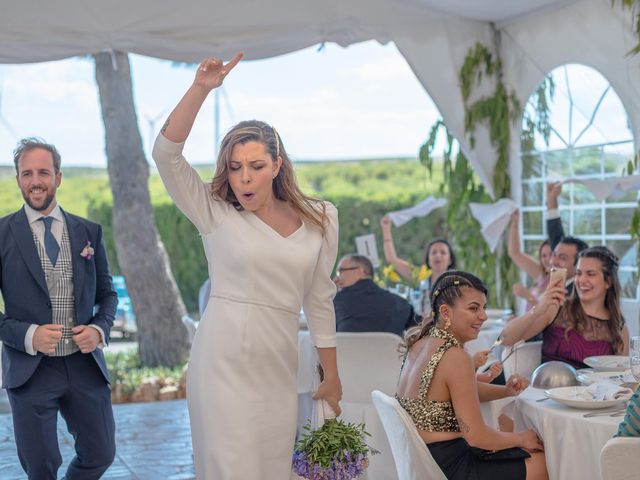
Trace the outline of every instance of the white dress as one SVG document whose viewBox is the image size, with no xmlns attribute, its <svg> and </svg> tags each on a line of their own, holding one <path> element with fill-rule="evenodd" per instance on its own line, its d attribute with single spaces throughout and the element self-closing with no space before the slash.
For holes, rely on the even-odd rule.
<svg viewBox="0 0 640 480">
<path fill-rule="evenodd" d="M 337 253 L 337 209 L 327 203 L 329 226 L 324 238 L 317 227 L 306 223 L 288 237 L 282 236 L 249 211 L 237 211 L 230 203 L 212 199 L 209 184 L 204 183 L 181 155 L 183 144 L 174 144 L 160 134 L 156 141 L 153 155 L 166 188 L 179 209 L 194 223 L 202 237 L 211 281 L 211 296 L 197 330 L 191 350 L 187 378 L 187 395 L 192 435 L 196 475 L 199 480 L 288 480 L 291 475 L 291 463 L 297 419 L 297 339 L 299 312 L 303 305 L 315 347 L 335 347 L 335 318 L 332 301 L 336 289 L 330 277 Z"/>
</svg>

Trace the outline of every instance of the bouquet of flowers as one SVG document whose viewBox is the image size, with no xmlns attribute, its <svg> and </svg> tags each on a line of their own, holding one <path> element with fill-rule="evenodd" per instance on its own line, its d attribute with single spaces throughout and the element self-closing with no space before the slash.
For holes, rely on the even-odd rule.
<svg viewBox="0 0 640 480">
<path fill-rule="evenodd" d="M 431 270 L 424 264 L 421 267 L 411 266 L 411 274 L 412 276 L 411 281 L 405 281 L 413 289 L 419 288 L 422 282 L 428 279 L 432 274 Z M 388 288 L 389 283 L 396 284 L 402 283 L 402 279 L 395 269 L 393 265 L 387 265 L 382 268 L 382 283 Z"/>
<path fill-rule="evenodd" d="M 370 435 L 365 431 L 364 423 L 356 425 L 333 418 L 325 421 L 320 428 L 313 430 L 308 423 L 304 428 L 305 432 L 297 442 L 293 456 L 293 472 L 304 479 L 313 480 L 348 480 L 357 479 L 366 469 L 369 465 L 369 455 L 377 452 L 366 445 L 365 437 Z"/>
</svg>

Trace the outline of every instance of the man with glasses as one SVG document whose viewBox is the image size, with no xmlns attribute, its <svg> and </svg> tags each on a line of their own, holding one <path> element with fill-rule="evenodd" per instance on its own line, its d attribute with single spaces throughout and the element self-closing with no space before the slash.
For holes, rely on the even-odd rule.
<svg viewBox="0 0 640 480">
<path fill-rule="evenodd" d="M 377 286 L 373 280 L 373 265 L 367 257 L 355 254 L 350 254 L 343 257 L 339 262 L 335 282 L 340 289 L 334 299 L 337 327 L 337 331 L 348 332 L 385 332 L 394 333 L 401 336 L 407 328 L 417 325 L 416 318 L 413 308 L 406 300 Z"/>
</svg>

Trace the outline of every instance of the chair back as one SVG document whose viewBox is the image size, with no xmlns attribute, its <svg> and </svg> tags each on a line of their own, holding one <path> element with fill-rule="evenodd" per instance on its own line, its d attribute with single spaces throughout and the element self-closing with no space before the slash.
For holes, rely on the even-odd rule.
<svg viewBox="0 0 640 480">
<path fill-rule="evenodd" d="M 601 452 L 601 474 L 603 480 L 632 480 L 637 479 L 640 471 L 640 438 L 634 437 L 616 437 L 607 441 Z"/>
<path fill-rule="evenodd" d="M 542 341 L 536 341 L 532 342 L 527 342 L 520 346 L 509 358 L 504 361 L 503 366 L 504 375 L 507 380 L 512 374 L 518 374 L 526 378 L 530 379 L 533 372 L 541 363 L 541 355 Z M 504 358 L 509 354 L 510 348 L 503 349 L 502 357 Z"/>
<path fill-rule="evenodd" d="M 633 300 L 621 300 L 621 310 L 626 322 L 630 335 L 631 336 L 635 336 L 640 335 L 640 302 Z"/>
<path fill-rule="evenodd" d="M 183 315 L 181 320 L 186 329 L 189 343 L 190 344 L 192 343 L 196 332 L 197 324 L 192 318 L 187 315 Z"/>
<path fill-rule="evenodd" d="M 415 426 L 408 414 L 400 405 L 396 399 L 378 391 L 373 391 L 371 395 L 372 400 L 387 436 L 394 459 L 399 480 L 446 480 L 445 476 L 431 455 L 423 440 L 419 435 Z"/>
<path fill-rule="evenodd" d="M 403 339 L 395 334 L 380 332 L 337 332 L 338 369 L 343 387 L 343 395 L 341 403 L 342 413 L 341 418 L 352 423 L 364 423 L 366 430 L 371 436 L 367 438 L 367 443 L 381 453 L 371 457 L 366 478 L 374 480 L 397 480 L 391 452 L 385 433 L 371 400 L 371 391 L 380 390 L 391 396 L 395 393 L 402 360 L 398 348 Z"/>
</svg>

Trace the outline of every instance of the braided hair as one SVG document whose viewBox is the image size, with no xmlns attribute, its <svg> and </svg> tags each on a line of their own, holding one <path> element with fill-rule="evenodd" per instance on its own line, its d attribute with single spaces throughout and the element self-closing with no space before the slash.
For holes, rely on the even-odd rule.
<svg viewBox="0 0 640 480">
<path fill-rule="evenodd" d="M 482 293 L 486 296 L 488 292 L 487 288 L 479 278 L 472 274 L 466 272 L 455 270 L 448 270 L 439 277 L 432 288 L 430 296 L 432 310 L 430 314 L 424 317 L 421 325 L 411 329 L 406 333 L 405 340 L 402 350 L 407 351 L 419 340 L 427 335 L 431 327 L 438 322 L 440 313 L 439 309 L 441 305 L 446 305 L 453 306 L 456 300 L 462 297 L 464 293 L 464 289 L 469 288 L 476 290 Z"/>
</svg>

